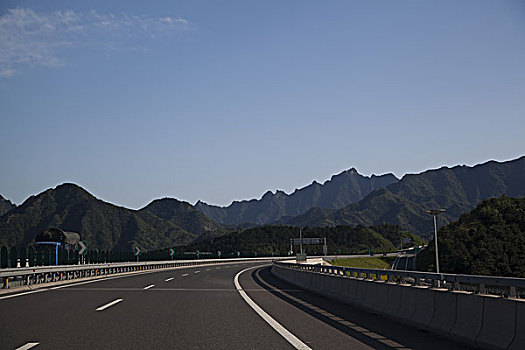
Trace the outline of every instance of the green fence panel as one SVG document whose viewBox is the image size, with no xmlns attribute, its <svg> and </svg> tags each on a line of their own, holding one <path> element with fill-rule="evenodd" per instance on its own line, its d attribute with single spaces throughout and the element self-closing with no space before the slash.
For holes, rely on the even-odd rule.
<svg viewBox="0 0 525 350">
<path fill-rule="evenodd" d="M 8 266 L 8 254 L 7 247 L 3 246 L 2 247 L 0 250 L 0 268 L 7 268 Z"/>
<path fill-rule="evenodd" d="M 26 261 L 27 259 L 27 252 L 26 248 L 22 247 L 23 248 L 20 248 L 19 252 L 20 266 L 22 267 L 26 267 L 27 263 Z"/>
<path fill-rule="evenodd" d="M 36 254 L 35 250 L 33 246 L 30 246 L 28 250 L 28 260 L 30 268 L 35 266 L 35 254 Z"/>
<path fill-rule="evenodd" d="M 16 247 L 12 247 L 10 251 L 10 266 L 11 268 L 15 268 L 17 267 L 18 253 Z"/>
</svg>

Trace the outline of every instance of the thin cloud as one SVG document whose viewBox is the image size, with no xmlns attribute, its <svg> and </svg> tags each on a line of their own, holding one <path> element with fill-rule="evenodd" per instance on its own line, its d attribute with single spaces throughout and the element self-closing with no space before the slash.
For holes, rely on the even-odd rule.
<svg viewBox="0 0 525 350">
<path fill-rule="evenodd" d="M 191 22 L 183 18 L 167 17 L 130 16 L 126 14 L 117 15 L 111 14 L 101 14 L 93 10 L 88 12 L 78 12 L 71 10 L 57 11 L 46 13 L 42 13 L 26 8 L 8 9 L 0 18 L 0 77 L 9 78 L 20 72 L 30 68 L 39 66 L 48 67 L 59 67 L 66 64 L 65 53 L 69 50 L 82 47 L 94 47 L 115 50 L 129 50 L 134 51 L 138 48 L 144 52 L 148 51 L 147 45 L 148 41 L 157 40 L 188 30 Z"/>
</svg>

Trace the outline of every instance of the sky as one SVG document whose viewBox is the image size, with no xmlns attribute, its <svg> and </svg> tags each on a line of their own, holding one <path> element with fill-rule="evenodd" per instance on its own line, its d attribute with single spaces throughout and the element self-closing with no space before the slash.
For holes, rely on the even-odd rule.
<svg viewBox="0 0 525 350">
<path fill-rule="evenodd" d="M 20 1 L 1 0 L 0 7 L 0 195 L 20 205 L 26 198 L 65 182 L 77 183 L 100 199 L 137 210 L 156 198 L 171 197 L 194 203 L 198 200 L 217 205 L 228 205 L 234 200 L 258 198 L 267 191 L 279 189 L 289 193 L 316 180 L 322 183 L 333 175 L 354 167 L 363 175 L 394 173 L 397 177 L 443 166 L 473 165 L 490 160 L 510 160 L 525 154 L 525 2 L 481 0 L 397 1 L 131 1 Z"/>
</svg>

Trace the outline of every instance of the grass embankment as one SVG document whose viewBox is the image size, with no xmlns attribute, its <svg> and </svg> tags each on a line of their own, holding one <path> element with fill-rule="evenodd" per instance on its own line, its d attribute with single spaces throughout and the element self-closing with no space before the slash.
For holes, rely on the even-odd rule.
<svg viewBox="0 0 525 350">
<path fill-rule="evenodd" d="M 346 258 L 338 259 L 330 261 L 331 264 L 335 266 L 353 267 L 358 268 L 381 269 L 389 269 L 392 263 L 394 258 L 388 257 L 378 258 L 380 257 L 360 257 L 358 258 Z M 388 277 L 382 275 L 381 279 L 385 281 Z M 365 278 L 367 274 L 360 274 L 359 278 L 360 277 Z M 376 275 L 372 273 L 371 278 L 375 279 Z M 350 276 L 350 272 L 347 271 L 346 274 Z"/>
<path fill-rule="evenodd" d="M 335 266 L 354 267 L 359 268 L 382 269 L 389 269 L 391 264 L 391 258 L 367 257 L 360 257 L 358 258 L 346 258 L 338 259 L 330 261 L 331 264 Z"/>
</svg>

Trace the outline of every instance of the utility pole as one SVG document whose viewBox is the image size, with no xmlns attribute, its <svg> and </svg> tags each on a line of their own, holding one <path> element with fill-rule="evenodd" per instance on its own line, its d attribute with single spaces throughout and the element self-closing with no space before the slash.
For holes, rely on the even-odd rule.
<svg viewBox="0 0 525 350">
<path fill-rule="evenodd" d="M 439 267 L 439 261 L 438 248 L 437 229 L 437 225 L 436 216 L 440 214 L 441 213 L 445 212 L 445 209 L 435 209 L 431 210 L 425 210 L 423 211 L 433 216 L 434 224 L 434 232 L 435 250 L 435 254 L 436 272 L 440 274 Z"/>
</svg>

